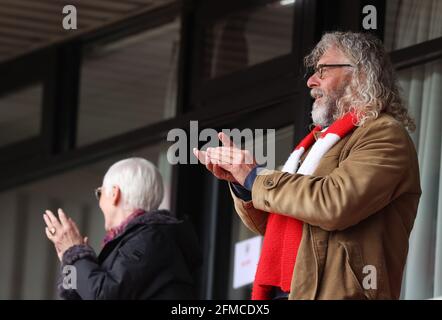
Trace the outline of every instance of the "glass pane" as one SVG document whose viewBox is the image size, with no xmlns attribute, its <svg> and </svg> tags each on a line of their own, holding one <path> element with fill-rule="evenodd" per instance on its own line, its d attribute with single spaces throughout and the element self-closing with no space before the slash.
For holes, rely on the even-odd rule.
<svg viewBox="0 0 442 320">
<path fill-rule="evenodd" d="M 8 94 L 0 97 L 0 146 L 3 146 L 37 136 L 40 134 L 41 119 L 41 107 L 42 103 L 43 87 L 40 83 Z"/>
<path fill-rule="evenodd" d="M 231 260 L 228 286 L 228 294 L 227 299 L 250 299 L 251 297 L 252 283 L 238 288 L 234 288 L 234 270 L 235 248 L 235 244 L 241 241 L 256 237 L 257 235 L 245 227 L 235 211 L 233 211 L 232 227 L 231 250 Z M 294 148 L 293 140 L 294 134 L 294 126 L 291 125 L 277 130 L 275 136 L 275 146 L 277 169 L 280 170 Z M 257 145 L 261 145 L 259 142 Z"/>
<path fill-rule="evenodd" d="M 177 19 L 172 23 L 115 42 L 90 46 L 85 50 L 81 72 L 79 123 L 77 138 L 77 145 L 85 145 L 133 130 L 175 116 L 177 87 L 177 66 L 179 45 L 180 23 Z"/>
<path fill-rule="evenodd" d="M 0 262 L 0 299 L 52 299 L 56 297 L 55 284 L 55 279 L 58 272 L 59 263 L 52 245 L 45 236 L 42 215 L 45 209 L 52 209 L 63 208 L 76 222 L 81 232 L 89 237 L 89 242 L 98 254 L 101 249 L 101 245 L 104 234 L 104 219 L 94 194 L 94 189 L 102 184 L 103 177 L 107 170 L 114 162 L 128 157 L 137 156 L 145 158 L 157 165 L 163 177 L 165 189 L 165 195 L 161 208 L 170 208 L 171 172 L 171 166 L 166 159 L 166 145 L 162 144 L 137 150 L 116 156 L 23 186 L 0 194 L 0 200 L 2 204 L 2 213 L 0 217 L 0 251 L 2 255 Z"/>
<path fill-rule="evenodd" d="M 410 245 L 405 276 L 403 282 L 402 299 L 425 299 L 442 296 L 442 160 L 442 132 L 441 128 L 442 116 L 442 93 L 440 89 L 442 85 L 442 60 L 435 61 L 399 71 L 399 78 L 410 113 L 415 120 L 417 129 L 411 136 L 417 148 L 419 161 L 422 193 L 418 209 L 417 217 L 410 238 Z"/>
<path fill-rule="evenodd" d="M 291 52 L 292 42 L 292 30 L 294 15 L 293 1 L 277 1 L 266 5 L 232 14 L 217 21 L 209 30 L 206 35 L 205 42 L 204 78 L 209 79 L 228 74 Z"/>
<path fill-rule="evenodd" d="M 172 3 L 176 3 L 180 0 L 94 0 L 90 1 L 84 0 L 46 0 L 42 1 L 22 0 L 0 0 L 0 23 L 0 62 L 2 63 L 17 57 L 28 54 L 37 48 L 46 47 L 55 42 L 69 41 L 72 33 L 77 32 L 70 29 L 65 30 L 63 26 L 64 16 L 70 23 L 72 15 L 63 14 L 63 8 L 68 5 L 74 5 L 76 9 L 77 30 L 89 32 L 103 28 L 118 21 L 128 20 L 135 15 L 154 10 Z"/>
<path fill-rule="evenodd" d="M 394 50 L 410 46 L 433 39 L 437 38 L 442 36 L 442 21 L 440 18 L 442 15 L 442 1 L 438 0 L 387 0 L 386 6 L 385 40 L 386 50 Z"/>
</svg>

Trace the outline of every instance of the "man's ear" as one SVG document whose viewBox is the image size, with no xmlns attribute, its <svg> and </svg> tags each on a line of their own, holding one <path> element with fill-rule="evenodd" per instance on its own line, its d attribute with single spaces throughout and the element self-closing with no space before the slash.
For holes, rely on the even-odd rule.
<svg viewBox="0 0 442 320">
<path fill-rule="evenodd" d="M 119 203 L 121 199 L 121 191 L 119 187 L 117 186 L 113 186 L 112 189 L 112 204 L 115 206 L 117 206 Z"/>
</svg>

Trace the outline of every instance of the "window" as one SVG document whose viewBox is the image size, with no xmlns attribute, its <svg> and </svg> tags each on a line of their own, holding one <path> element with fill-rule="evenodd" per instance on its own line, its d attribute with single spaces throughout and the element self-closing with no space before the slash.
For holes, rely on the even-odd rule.
<svg viewBox="0 0 442 320">
<path fill-rule="evenodd" d="M 442 2 L 439 0 L 387 0 L 386 5 L 385 43 L 387 50 L 395 50 L 410 46 L 440 37 L 442 37 L 442 22 L 440 18 L 442 15 Z"/>
<path fill-rule="evenodd" d="M 293 1 L 274 1 L 266 5 L 231 14 L 218 20 L 211 26 L 205 36 L 204 79 L 209 79 L 218 77 L 224 75 L 270 60 L 276 57 L 291 53 L 293 35 L 292 35 L 294 12 Z"/>
<path fill-rule="evenodd" d="M 440 200 L 442 196 L 441 155 L 442 151 L 441 130 L 442 113 L 440 112 L 442 79 L 442 62 L 440 58 L 442 31 L 442 24 L 439 17 L 442 13 L 442 2 L 435 0 L 414 1 L 410 0 L 387 0 L 386 11 L 385 43 L 387 49 L 392 51 L 390 56 L 398 69 L 398 76 L 410 114 L 415 119 L 417 129 L 411 136 L 414 142 L 418 153 L 422 192 L 417 215 L 410 238 L 410 244 L 406 267 L 403 279 L 401 298 L 406 299 L 425 299 L 442 296 L 442 262 L 440 258 L 442 254 L 442 208 Z"/>
<path fill-rule="evenodd" d="M 179 45 L 180 23 L 178 19 L 172 23 L 119 40 L 107 43 L 89 44 L 84 51 L 83 65 L 81 69 L 80 100 L 77 140 L 77 145 L 82 146 L 137 129 L 162 120 L 175 116 L 177 88 L 177 66 Z"/>
<path fill-rule="evenodd" d="M 410 247 L 405 276 L 402 296 L 406 299 L 426 299 L 442 295 L 442 169 L 442 111 L 441 107 L 442 101 L 442 60 L 437 60 L 429 63 L 402 70 L 399 73 L 399 78 L 411 115 L 416 119 L 417 131 L 411 134 L 418 151 L 421 179 L 422 194 L 419 205 L 417 218 L 410 239 Z"/>
<path fill-rule="evenodd" d="M 41 120 L 41 110 L 43 91 L 43 86 L 40 84 L 35 84 L 16 91 L 12 92 L 0 97 L 0 146 L 4 146 L 30 138 L 36 137 L 40 134 Z"/>
</svg>

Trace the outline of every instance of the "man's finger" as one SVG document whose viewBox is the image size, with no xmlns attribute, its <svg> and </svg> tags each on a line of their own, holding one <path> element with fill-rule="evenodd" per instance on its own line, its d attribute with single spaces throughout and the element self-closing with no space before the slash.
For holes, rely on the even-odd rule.
<svg viewBox="0 0 442 320">
<path fill-rule="evenodd" d="M 215 172 L 214 172 L 216 164 L 215 163 L 219 161 L 214 160 L 213 162 L 208 153 L 207 151 L 201 151 L 195 148 L 193 150 L 194 154 L 199 160 L 201 163 L 205 165 L 208 171 L 209 171 L 219 178 Z"/>
<path fill-rule="evenodd" d="M 213 170 L 213 174 L 219 179 L 220 179 L 232 182 L 237 182 L 234 178 L 229 171 L 225 170 L 222 166 L 218 165 L 214 165 Z"/>
<path fill-rule="evenodd" d="M 220 167 L 221 166 L 215 164 L 213 167 L 213 174 L 219 179 L 225 179 L 226 175 L 226 171 Z"/>
<path fill-rule="evenodd" d="M 219 147 L 217 148 L 209 148 L 208 150 L 209 158 L 212 160 L 216 161 L 216 163 L 227 164 L 234 164 L 235 155 L 240 152 L 240 150 L 229 147 Z"/>
<path fill-rule="evenodd" d="M 214 165 L 210 163 L 206 163 L 205 166 L 207 169 L 207 170 L 212 171 L 212 166 Z"/>
<path fill-rule="evenodd" d="M 211 171 L 209 172 L 213 173 L 213 168 L 214 164 L 213 164 L 209 162 L 210 163 L 208 163 L 205 165 L 208 171 Z"/>
<path fill-rule="evenodd" d="M 256 163 L 253 157 L 248 150 L 243 150 L 231 147 L 219 147 L 221 148 L 216 148 L 220 150 L 218 150 L 221 154 L 222 159 L 228 159 L 229 162 L 234 165 L 248 164 L 252 164 Z"/>
<path fill-rule="evenodd" d="M 210 159 L 209 154 L 206 152 L 204 152 L 204 160 L 205 164 L 213 163 L 210 161 Z"/>
<path fill-rule="evenodd" d="M 230 137 L 223 133 L 223 132 L 219 132 L 221 133 L 218 133 L 218 137 L 221 142 L 222 142 L 223 146 L 228 147 L 232 147 L 237 148 L 237 147 L 230 138 Z"/>
<path fill-rule="evenodd" d="M 241 155 L 241 150 L 235 148 L 229 147 L 217 147 L 219 148 L 214 148 L 208 149 L 208 153 L 210 150 L 209 157 L 212 158 L 216 158 L 222 160 L 226 162 L 230 162 L 238 156 L 236 155 Z"/>
<path fill-rule="evenodd" d="M 204 151 L 199 150 L 196 148 L 194 148 L 193 151 L 194 154 L 202 164 L 206 164 L 206 152 Z"/>
</svg>

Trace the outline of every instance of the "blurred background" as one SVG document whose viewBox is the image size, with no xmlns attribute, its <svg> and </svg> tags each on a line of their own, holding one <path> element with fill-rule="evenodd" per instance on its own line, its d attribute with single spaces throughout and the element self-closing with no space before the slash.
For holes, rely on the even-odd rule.
<svg viewBox="0 0 442 320">
<path fill-rule="evenodd" d="M 167 161 L 167 132 L 175 127 L 189 130 L 189 120 L 199 120 L 199 128 L 276 128 L 277 163 L 284 163 L 295 143 L 307 133 L 310 122 L 311 102 L 305 82 L 302 60 L 326 30 L 363 31 L 364 7 L 371 4 L 376 10 L 376 29 L 368 30 L 383 40 L 397 70 L 404 96 L 417 123 L 417 131 L 411 135 L 419 153 L 423 194 L 410 242 L 410 249 L 403 281 L 402 299 L 426 299 L 442 295 L 442 94 L 442 1 L 438 0 L 194 0 L 38 0 L 0 0 L 0 299 L 56 299 L 55 280 L 59 266 L 52 244 L 45 237 L 42 215 L 45 209 L 55 210 L 61 206 L 73 218 L 98 252 L 104 235 L 104 221 L 93 193 L 109 166 L 117 160 L 131 156 L 142 156 L 157 164 L 164 178 L 167 193 L 161 207 L 171 209 L 176 216 L 191 219 L 196 229 L 203 249 L 204 263 L 199 273 L 198 294 L 201 299 L 249 299 L 251 284 L 233 286 L 236 243 L 254 237 L 236 217 L 226 184 L 218 182 L 199 165 L 170 165 Z M 78 29 L 63 30 L 64 5 L 74 5 L 77 10 Z"/>
</svg>

